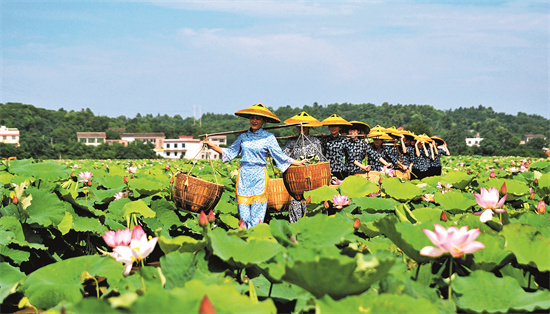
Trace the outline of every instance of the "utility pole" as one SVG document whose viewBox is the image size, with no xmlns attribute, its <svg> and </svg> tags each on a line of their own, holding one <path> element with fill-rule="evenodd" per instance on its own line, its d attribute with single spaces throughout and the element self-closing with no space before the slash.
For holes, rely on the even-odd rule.
<svg viewBox="0 0 550 314">
<path fill-rule="evenodd" d="M 195 109 L 195 105 L 193 105 L 193 111 L 194 125 L 195 125 L 196 118 Z"/>
</svg>

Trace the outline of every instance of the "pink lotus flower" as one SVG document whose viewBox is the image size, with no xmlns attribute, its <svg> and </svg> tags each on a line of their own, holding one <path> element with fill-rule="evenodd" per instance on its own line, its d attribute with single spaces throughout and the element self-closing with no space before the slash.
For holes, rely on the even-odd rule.
<svg viewBox="0 0 550 314">
<path fill-rule="evenodd" d="M 386 174 L 390 177 L 393 177 L 394 175 L 394 170 L 390 167 L 383 166 L 381 169 L 381 172 Z"/>
<path fill-rule="evenodd" d="M 430 194 L 428 193 L 421 196 L 421 199 L 424 201 L 430 202 L 434 202 L 434 194 Z"/>
<path fill-rule="evenodd" d="M 129 173 L 136 173 L 137 169 L 137 167 L 128 167 L 127 170 Z"/>
<path fill-rule="evenodd" d="M 132 238 L 132 230 L 131 232 L 129 228 L 127 228 L 123 230 L 114 231 L 108 230 L 110 231 L 105 231 L 105 235 L 103 236 L 102 237 L 107 245 L 113 248 L 117 247 L 118 246 L 126 246 L 131 242 Z"/>
<path fill-rule="evenodd" d="M 158 240 L 158 237 L 153 238 L 150 240 L 147 239 L 147 235 L 143 234 L 140 239 L 132 239 L 129 246 L 118 246 L 113 249 L 113 254 L 117 261 L 124 263 L 125 265 L 123 273 L 124 276 L 128 276 L 131 270 L 132 266 L 135 261 L 141 261 L 147 257 L 153 251 Z"/>
<path fill-rule="evenodd" d="M 460 257 L 463 255 L 472 253 L 480 249 L 485 248 L 484 244 L 478 241 L 473 241 L 480 235 L 480 231 L 478 228 L 467 231 L 467 226 L 459 228 L 452 226 L 446 230 L 442 225 L 434 224 L 435 232 L 425 229 L 423 231 L 436 247 L 428 246 L 425 247 L 420 251 L 420 255 L 435 257 L 438 257 L 448 252 L 453 257 Z"/>
<path fill-rule="evenodd" d="M 343 209 L 342 208 L 350 203 L 350 199 L 349 201 L 347 195 L 336 195 L 332 198 L 332 202 L 335 207 L 335 208 L 339 209 Z"/>
<path fill-rule="evenodd" d="M 344 181 L 337 179 L 333 179 L 331 182 L 332 185 L 338 185 L 342 183 Z"/>
<path fill-rule="evenodd" d="M 114 195 L 115 200 L 119 200 L 123 198 L 127 198 L 128 196 L 128 192 L 119 192 Z"/>
<path fill-rule="evenodd" d="M 504 205 L 507 195 L 508 194 L 504 195 L 499 201 L 499 192 L 496 188 L 492 187 L 488 190 L 482 187 L 481 190 L 481 194 L 475 193 L 475 197 L 477 202 L 479 206 L 486 210 L 482 212 L 473 213 L 476 215 L 480 215 L 480 222 L 486 222 L 492 219 L 493 213 L 503 213 L 507 210 L 499 208 Z"/>
<path fill-rule="evenodd" d="M 78 181 L 81 182 L 88 182 L 91 178 L 94 175 L 90 172 L 86 171 L 87 172 L 81 172 L 79 175 L 79 177 L 82 179 Z"/>
<path fill-rule="evenodd" d="M 493 171 L 491 171 L 490 176 L 490 178 L 495 178 L 496 176 L 495 172 Z"/>
<path fill-rule="evenodd" d="M 540 200 L 537 206 L 537 208 L 536 213 L 539 214 L 544 214 L 546 211 L 546 205 L 544 201 L 542 200 Z"/>
</svg>

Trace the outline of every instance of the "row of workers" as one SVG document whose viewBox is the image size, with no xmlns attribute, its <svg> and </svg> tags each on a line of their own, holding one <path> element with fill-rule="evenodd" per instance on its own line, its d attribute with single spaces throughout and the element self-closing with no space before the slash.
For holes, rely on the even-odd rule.
<svg viewBox="0 0 550 314">
<path fill-rule="evenodd" d="M 240 165 L 236 185 L 236 198 L 240 218 L 249 229 L 264 220 L 267 209 L 267 186 L 269 179 L 267 168 L 267 155 L 269 154 L 280 171 L 285 172 L 291 165 L 300 166 L 306 161 L 297 159 L 308 152 L 330 161 L 331 170 L 335 176 L 342 178 L 349 173 L 336 156 L 346 151 L 345 147 L 358 139 L 352 137 L 348 139 L 340 134 L 340 126 L 354 127 L 352 124 L 335 115 L 325 120 L 321 123 L 306 113 L 302 113 L 285 121 L 286 124 L 308 122 L 306 127 L 300 127 L 300 132 L 309 132 L 310 127 L 328 125 L 332 135 L 324 137 L 320 140 L 312 136 L 300 136 L 286 143 L 285 152 L 281 149 L 274 135 L 263 129 L 264 123 L 281 123 L 280 119 L 262 104 L 258 104 L 238 111 L 234 114 L 249 119 L 250 127 L 247 131 L 243 133 L 227 148 L 222 148 L 214 144 L 207 139 L 203 141 L 204 145 L 220 154 L 224 163 L 229 162 L 240 155 Z M 374 167 L 372 160 L 377 160 L 383 164 L 389 166 L 393 159 L 389 158 L 389 162 L 384 159 L 382 144 L 384 137 L 375 135 L 377 141 L 381 139 L 379 147 L 372 148 L 376 153 L 375 157 L 369 159 L 372 163 L 367 166 L 359 165 L 362 158 L 348 157 L 348 161 L 354 160 L 355 165 L 366 171 Z M 289 221 L 294 222 L 305 214 L 305 202 L 293 200 L 289 212 Z M 418 142 L 423 145 L 429 140 L 420 138 Z M 356 149 L 356 150 L 359 154 L 361 149 Z M 414 161 L 410 163 L 414 168 Z"/>
</svg>

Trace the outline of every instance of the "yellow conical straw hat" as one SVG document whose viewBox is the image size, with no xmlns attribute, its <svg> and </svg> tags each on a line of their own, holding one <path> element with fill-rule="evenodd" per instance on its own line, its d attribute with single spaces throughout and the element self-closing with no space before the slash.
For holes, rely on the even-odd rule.
<svg viewBox="0 0 550 314">
<path fill-rule="evenodd" d="M 392 138 L 384 132 L 382 131 L 374 131 L 370 130 L 372 131 L 368 134 L 367 135 L 368 138 L 379 139 L 383 139 L 391 140 Z"/>
<path fill-rule="evenodd" d="M 261 116 L 265 118 L 266 122 L 275 123 L 280 123 L 281 121 L 280 119 L 261 103 L 252 106 L 235 112 L 235 115 L 242 117 L 249 118 L 254 115 Z"/>
<path fill-rule="evenodd" d="M 432 139 L 428 136 L 425 134 L 421 134 L 423 135 L 418 135 L 418 139 L 421 141 L 422 141 L 426 143 L 432 142 Z"/>
<path fill-rule="evenodd" d="M 445 144 L 445 141 L 441 138 L 436 136 L 432 136 L 431 139 L 437 143 L 437 145 L 441 145 Z"/>
<path fill-rule="evenodd" d="M 321 122 L 322 124 L 327 126 L 331 125 L 346 126 L 351 126 L 352 124 L 347 121 L 336 114 L 333 114 Z"/>
<path fill-rule="evenodd" d="M 284 121 L 285 124 L 291 124 L 304 122 L 308 122 L 309 123 L 302 125 L 305 127 L 320 127 L 324 125 L 319 121 L 304 111 L 302 111 L 302 112 Z"/>
<path fill-rule="evenodd" d="M 396 129 L 395 126 L 390 127 L 392 128 L 388 128 L 384 130 L 384 132 L 391 136 L 400 137 L 401 137 L 402 132 Z"/>
<path fill-rule="evenodd" d="M 385 128 L 379 125 L 374 126 L 376 127 L 371 128 L 371 132 L 377 132 L 379 131 L 384 132 L 385 130 Z"/>
<path fill-rule="evenodd" d="M 361 131 L 366 134 L 368 134 L 370 131 L 370 126 L 367 124 L 363 122 L 359 121 L 348 121 L 353 125 L 351 127 L 347 127 L 347 129 L 354 128 L 355 128 Z"/>
</svg>

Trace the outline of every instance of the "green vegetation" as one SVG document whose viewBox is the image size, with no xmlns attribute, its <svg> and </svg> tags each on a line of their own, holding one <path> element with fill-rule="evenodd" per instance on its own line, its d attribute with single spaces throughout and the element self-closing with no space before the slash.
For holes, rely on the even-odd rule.
<svg viewBox="0 0 550 314">
<path fill-rule="evenodd" d="M 206 113 L 202 115 L 200 124 L 192 117 L 182 118 L 179 114 L 172 117 L 165 115 L 142 115 L 138 113 L 134 118 L 123 116 L 116 117 L 96 116 L 89 108 L 81 111 L 48 110 L 21 103 L 0 104 L 0 124 L 19 129 L 21 147 L 17 148 L 10 145 L 0 144 L 0 157 L 37 158 L 43 159 L 56 158 L 149 158 L 155 154 L 146 147 L 139 146 L 128 148 L 103 144 L 95 148 L 77 142 L 76 132 L 107 132 L 107 138 L 113 139 L 120 138 L 120 133 L 108 129 L 125 128 L 127 132 L 163 132 L 167 138 L 176 138 L 180 135 L 192 135 L 196 137 L 200 134 L 243 129 L 248 127 L 248 121 L 230 114 Z M 518 145 L 525 134 L 542 134 L 550 139 L 550 120 L 538 115 L 528 115 L 524 113 L 513 115 L 495 112 L 491 107 L 487 108 L 482 106 L 449 110 L 439 110 L 429 105 L 393 105 L 385 103 L 379 106 L 372 104 L 331 104 L 323 106 L 315 103 L 300 108 L 287 106 L 271 109 L 282 121 L 304 110 L 321 121 L 335 112 L 346 119 L 363 121 L 371 126 L 380 125 L 385 127 L 400 126 L 419 134 L 437 135 L 445 139 L 452 154 L 468 155 L 527 156 L 538 157 L 545 156 L 540 148 L 549 146 L 548 140 L 536 139 L 525 145 Z M 484 139 L 480 147 L 467 147 L 464 138 L 473 137 L 477 132 Z M 285 136 L 294 134 L 293 128 L 273 130 L 275 136 Z M 325 128 L 317 128 L 314 133 L 329 133 Z M 232 142 L 237 136 L 228 136 L 228 143 Z"/>
</svg>

